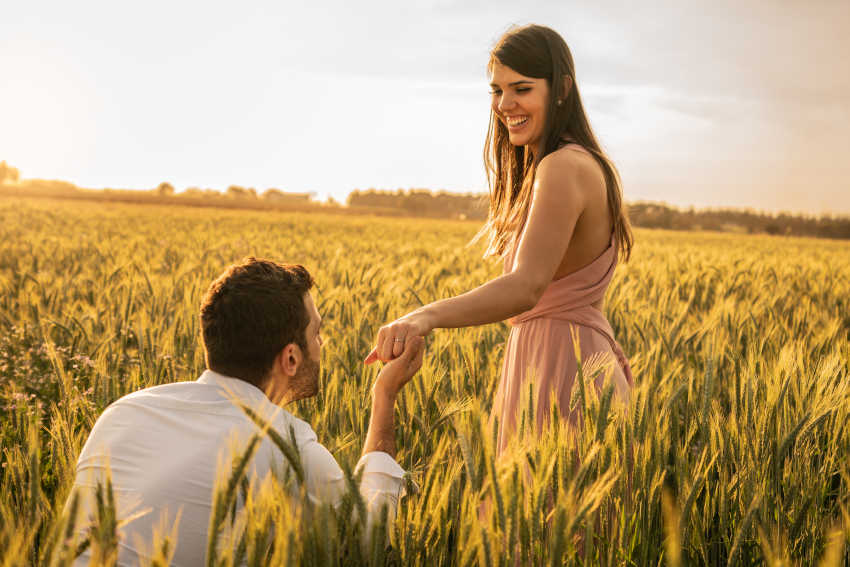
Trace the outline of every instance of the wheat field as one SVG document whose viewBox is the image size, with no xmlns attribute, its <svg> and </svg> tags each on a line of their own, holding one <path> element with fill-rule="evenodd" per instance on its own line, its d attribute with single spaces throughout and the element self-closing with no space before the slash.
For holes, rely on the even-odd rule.
<svg viewBox="0 0 850 567">
<path fill-rule="evenodd" d="M 581 431 L 555 426 L 538 435 L 526 428 L 504 458 L 494 459 L 493 427 L 488 419 L 508 327 L 502 324 L 432 333 L 422 370 L 403 391 L 396 409 L 398 460 L 410 473 L 410 492 L 384 535 L 365 545 L 356 511 L 361 504 L 353 491 L 338 508 L 307 510 L 282 482 L 246 490 L 238 461 L 221 482 L 213 515 L 208 565 L 847 565 L 850 558 L 850 242 L 793 238 L 637 230 L 633 260 L 619 267 L 607 297 L 606 312 L 631 363 L 637 381 L 628 408 L 613 404 L 610 389 L 575 388 L 585 419 Z M 500 272 L 499 261 L 481 259 L 481 247 L 466 247 L 478 223 L 3 199 L 0 212 L 0 565 L 66 565 L 87 545 L 101 565 L 114 561 L 118 525 L 107 484 L 91 530 L 81 537 L 66 504 L 78 454 L 97 416 L 116 398 L 146 386 L 196 378 L 204 367 L 196 312 L 207 285 L 228 264 L 249 255 L 304 264 L 318 281 L 314 296 L 325 323 L 320 395 L 287 408 L 308 422 L 348 472 L 358 458 L 368 423 L 369 391 L 377 369 L 361 365 L 379 326 L 417 305 L 470 289 Z M 166 565 L 175 535 L 167 527 L 151 545 L 152 565 Z M 593 361 L 586 361 L 580 383 L 593 379 Z"/>
</svg>

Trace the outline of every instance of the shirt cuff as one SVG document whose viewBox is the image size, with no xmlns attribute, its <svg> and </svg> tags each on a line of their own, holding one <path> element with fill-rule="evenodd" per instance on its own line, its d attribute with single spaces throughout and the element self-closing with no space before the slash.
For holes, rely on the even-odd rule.
<svg viewBox="0 0 850 567">
<path fill-rule="evenodd" d="M 402 479 L 406 471 L 387 453 L 380 451 L 373 451 L 363 455 L 358 462 L 355 468 L 355 474 L 362 468 L 364 475 L 370 473 L 381 473 L 397 479 Z"/>
</svg>

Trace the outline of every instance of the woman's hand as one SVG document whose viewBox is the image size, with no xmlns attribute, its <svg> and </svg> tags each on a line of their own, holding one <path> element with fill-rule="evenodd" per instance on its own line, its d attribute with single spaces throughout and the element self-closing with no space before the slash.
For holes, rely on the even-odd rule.
<svg viewBox="0 0 850 567">
<path fill-rule="evenodd" d="M 423 309 L 412 312 L 380 328 L 377 338 L 376 345 L 366 358 L 364 364 L 370 364 L 376 361 L 387 362 L 401 355 L 405 349 L 405 342 L 415 337 L 424 337 L 432 331 L 434 326 L 429 315 Z"/>
</svg>

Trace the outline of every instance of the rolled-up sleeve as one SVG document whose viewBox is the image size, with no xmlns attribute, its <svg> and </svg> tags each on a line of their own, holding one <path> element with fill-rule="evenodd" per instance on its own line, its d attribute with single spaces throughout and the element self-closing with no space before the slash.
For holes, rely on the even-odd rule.
<svg viewBox="0 0 850 567">
<path fill-rule="evenodd" d="M 367 507 L 367 525 L 370 529 L 380 517 L 383 508 L 387 506 L 387 516 L 389 523 L 394 520 L 399 500 L 404 494 L 404 479 L 405 471 L 387 452 L 368 452 L 359 459 L 354 471 L 356 475 L 362 472 L 359 491 Z M 344 474 L 339 465 L 328 450 L 317 442 L 313 441 L 301 447 L 301 454 L 304 464 L 307 493 L 314 503 L 330 503 L 336 505 L 343 496 L 345 489 Z"/>
<path fill-rule="evenodd" d="M 367 532 L 367 541 L 384 508 L 386 508 L 388 524 L 392 524 L 395 519 L 399 500 L 405 493 L 403 477 L 406 471 L 387 453 L 377 451 L 364 454 L 358 462 L 355 468 L 355 474 L 362 472 L 360 487 L 360 492 L 366 504 L 368 517 L 366 522 Z"/>
<path fill-rule="evenodd" d="M 371 515 L 379 514 L 383 506 L 388 506 L 389 518 L 394 518 L 399 499 L 404 495 L 404 484 L 403 479 L 405 471 L 388 453 L 376 451 L 364 454 L 358 462 L 355 469 L 355 474 L 362 470 L 360 489 L 362 495 Z"/>
</svg>

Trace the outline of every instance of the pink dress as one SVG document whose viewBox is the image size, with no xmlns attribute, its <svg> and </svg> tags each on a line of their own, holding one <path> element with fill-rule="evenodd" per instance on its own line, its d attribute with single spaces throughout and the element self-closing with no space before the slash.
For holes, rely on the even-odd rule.
<svg viewBox="0 0 850 567">
<path fill-rule="evenodd" d="M 613 234 L 608 248 L 588 265 L 549 284 L 535 307 L 510 319 L 512 328 L 506 344 L 504 364 L 501 379 L 494 398 L 493 416 L 499 418 L 498 453 L 503 452 L 515 430 L 524 392 L 529 390 L 528 380 L 532 381 L 533 408 L 538 432 L 549 416 L 550 396 L 556 396 L 561 416 L 575 425 L 579 419 L 578 410 L 570 411 L 570 399 L 576 376 L 577 366 L 571 328 L 575 328 L 578 334 L 582 360 L 585 364 L 591 356 L 600 357 L 608 353 L 616 397 L 625 402 L 634 383 L 628 361 L 622 349 L 615 339 L 611 326 L 603 313 L 591 305 L 603 298 L 614 272 L 617 261 L 617 249 Z M 505 260 L 505 273 L 512 271 L 518 237 Z M 596 387 L 601 390 L 605 372 L 596 378 Z"/>
</svg>

